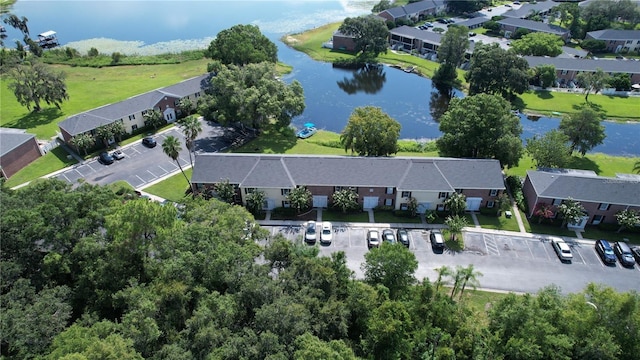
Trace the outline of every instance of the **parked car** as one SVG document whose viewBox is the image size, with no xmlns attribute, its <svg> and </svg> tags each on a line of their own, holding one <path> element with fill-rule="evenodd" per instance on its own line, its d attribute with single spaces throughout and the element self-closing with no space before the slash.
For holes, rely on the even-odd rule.
<svg viewBox="0 0 640 360">
<path fill-rule="evenodd" d="M 324 221 L 326 222 L 322 222 L 320 238 L 320 242 L 323 244 L 330 244 L 332 240 L 332 224 L 329 222 Z"/>
<path fill-rule="evenodd" d="M 473 37 L 477 35 L 475 32 L 469 32 L 468 35 L 469 37 Z"/>
<path fill-rule="evenodd" d="M 142 144 L 150 148 L 154 148 L 157 144 L 156 140 L 152 137 L 149 136 L 144 138 L 143 137 Z"/>
<path fill-rule="evenodd" d="M 635 246 L 631 248 L 632 253 L 637 263 L 640 265 L 640 246 Z"/>
<path fill-rule="evenodd" d="M 552 237 L 551 240 L 552 245 L 558 257 L 563 261 L 571 262 L 573 257 L 571 250 L 569 246 L 562 238 Z"/>
<path fill-rule="evenodd" d="M 521 4 L 520 1 L 514 1 L 513 4 L 516 5 L 520 5 Z"/>
<path fill-rule="evenodd" d="M 445 19 L 446 23 L 449 24 L 453 24 L 456 22 L 452 19 Z"/>
<path fill-rule="evenodd" d="M 114 159 L 119 160 L 124 159 L 125 156 L 124 155 L 121 150 L 116 150 L 112 152 L 111 155 Z"/>
<path fill-rule="evenodd" d="M 108 165 L 114 163 L 115 160 L 114 159 L 110 154 L 106 152 L 102 152 L 99 156 L 98 161 L 103 164 Z"/>
<path fill-rule="evenodd" d="M 370 250 L 372 247 L 376 247 L 376 248 L 380 246 L 380 238 L 378 230 L 372 229 L 370 229 L 367 234 L 367 245 Z"/>
<path fill-rule="evenodd" d="M 446 19 L 441 18 L 437 18 L 439 19 L 436 19 L 436 22 L 443 24 L 447 24 L 448 23 Z"/>
<path fill-rule="evenodd" d="M 410 245 L 409 233 L 407 229 L 401 228 L 402 229 L 398 229 L 396 233 L 397 241 L 403 244 L 404 246 L 409 247 Z"/>
<path fill-rule="evenodd" d="M 396 242 L 396 240 L 394 232 L 390 229 L 384 229 L 382 233 L 382 240 L 388 243 L 395 244 Z"/>
<path fill-rule="evenodd" d="M 438 249 L 443 249 L 445 243 L 444 238 L 441 232 L 437 230 L 432 230 L 430 234 L 430 241 L 433 248 Z"/>
<path fill-rule="evenodd" d="M 434 27 L 434 25 L 432 24 L 433 23 L 427 22 L 423 24 L 424 26 L 429 27 Z"/>
<path fill-rule="evenodd" d="M 614 246 L 614 251 L 618 257 L 621 264 L 626 267 L 632 267 L 636 264 L 632 253 L 630 248 L 627 243 L 618 241 Z"/>
<path fill-rule="evenodd" d="M 604 263 L 610 264 L 614 264 L 616 261 L 616 257 L 614 253 L 613 247 L 611 245 L 606 239 L 601 239 L 596 241 L 595 245 L 596 251 L 601 258 Z"/>
<path fill-rule="evenodd" d="M 306 242 L 310 244 L 315 244 L 317 238 L 316 229 L 316 222 L 314 221 L 309 221 L 306 226 L 305 229 L 305 235 L 304 237 Z"/>
</svg>

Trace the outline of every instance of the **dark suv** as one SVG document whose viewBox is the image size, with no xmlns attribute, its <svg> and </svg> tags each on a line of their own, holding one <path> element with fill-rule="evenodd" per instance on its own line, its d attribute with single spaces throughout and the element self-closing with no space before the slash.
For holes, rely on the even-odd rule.
<svg viewBox="0 0 640 360">
<path fill-rule="evenodd" d="M 616 259 L 613 248 L 607 240 L 601 239 L 596 241 L 595 246 L 596 251 L 601 258 L 604 263 L 610 264 L 614 264 L 616 261 Z"/>
<path fill-rule="evenodd" d="M 142 143 L 144 145 L 150 148 L 152 148 L 156 146 L 157 144 L 156 140 L 152 137 L 148 137 L 150 136 L 143 138 Z"/>
<path fill-rule="evenodd" d="M 614 251 L 618 257 L 621 264 L 626 267 L 632 267 L 636 264 L 630 248 L 625 242 L 619 242 L 621 241 L 615 243 L 614 247 Z"/>
</svg>

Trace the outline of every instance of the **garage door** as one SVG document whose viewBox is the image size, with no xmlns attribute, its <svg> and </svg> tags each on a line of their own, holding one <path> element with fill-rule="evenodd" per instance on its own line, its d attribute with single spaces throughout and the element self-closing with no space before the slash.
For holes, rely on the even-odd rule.
<svg viewBox="0 0 640 360">
<path fill-rule="evenodd" d="M 326 208 L 328 203 L 328 196 L 313 196 L 313 207 L 318 208 Z"/>
<path fill-rule="evenodd" d="M 480 207 L 481 201 L 482 203 L 482 198 L 467 198 L 466 201 L 467 206 L 466 209 L 468 211 L 478 211 Z"/>
<path fill-rule="evenodd" d="M 366 209 L 372 209 L 378 206 L 378 197 L 364 197 L 363 200 L 363 208 Z"/>
</svg>

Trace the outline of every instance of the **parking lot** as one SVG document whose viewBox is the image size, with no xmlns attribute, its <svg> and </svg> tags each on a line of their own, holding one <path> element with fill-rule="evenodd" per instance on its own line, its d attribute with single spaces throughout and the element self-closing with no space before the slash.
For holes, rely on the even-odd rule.
<svg viewBox="0 0 640 360">
<path fill-rule="evenodd" d="M 626 268 L 617 263 L 613 266 L 605 265 L 597 254 L 593 245 L 587 242 L 577 242 L 566 239 L 572 250 L 574 260 L 570 263 L 564 263 L 559 260 L 549 240 L 542 238 L 518 237 L 482 232 L 469 231 L 464 233 L 465 251 L 455 252 L 446 249 L 443 253 L 434 252 L 429 241 L 429 231 L 425 229 L 410 229 L 410 249 L 415 255 L 419 263 L 416 278 L 421 279 L 427 277 L 434 280 L 437 276 L 436 269 L 442 266 L 456 267 L 473 264 L 475 269 L 483 274 L 479 279 L 481 288 L 521 292 L 535 292 L 545 286 L 553 284 L 560 286 L 563 292 L 579 292 L 590 282 L 607 284 L 621 291 L 640 290 L 640 267 Z M 318 245 L 321 256 L 329 256 L 332 252 L 343 251 L 347 254 L 347 265 L 354 271 L 356 277 L 364 277 L 360 267 L 367 252 L 366 235 L 368 228 L 362 227 L 335 227 L 331 245 Z M 272 226 L 267 228 L 273 235 L 280 234 L 293 241 L 303 242 L 304 229 L 300 226 Z M 373 227 L 381 231 L 384 227 Z"/>
</svg>

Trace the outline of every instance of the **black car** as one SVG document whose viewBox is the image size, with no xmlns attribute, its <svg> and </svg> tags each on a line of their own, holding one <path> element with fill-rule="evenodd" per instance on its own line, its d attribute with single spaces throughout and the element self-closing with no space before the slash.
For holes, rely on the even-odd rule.
<svg viewBox="0 0 640 360">
<path fill-rule="evenodd" d="M 634 256 L 632 254 L 631 250 L 627 244 L 627 243 L 618 241 L 613 247 L 615 252 L 619 259 L 620 263 L 624 266 L 629 267 L 633 267 L 635 264 Z"/>
<path fill-rule="evenodd" d="M 399 242 L 407 247 L 411 246 L 410 245 L 409 233 L 408 232 L 406 229 L 402 228 L 397 230 L 396 235 L 398 242 Z"/>
<path fill-rule="evenodd" d="M 395 235 L 392 229 L 384 229 L 382 232 L 382 237 L 383 241 L 388 243 L 395 244 L 396 242 Z"/>
<path fill-rule="evenodd" d="M 99 156 L 98 161 L 102 163 L 103 164 L 108 165 L 114 163 L 115 160 L 114 159 L 110 154 L 106 152 L 102 152 Z"/>
<path fill-rule="evenodd" d="M 447 20 L 446 20 L 442 18 L 438 18 L 437 20 L 436 18 L 436 22 L 443 24 L 447 24 L 448 23 Z"/>
<path fill-rule="evenodd" d="M 595 245 L 596 251 L 601 258 L 603 262 L 610 264 L 614 264 L 616 261 L 616 257 L 613 248 L 607 240 L 601 239 L 596 241 Z"/>
<path fill-rule="evenodd" d="M 640 246 L 636 246 L 631 248 L 632 253 L 637 263 L 640 265 Z"/>
<path fill-rule="evenodd" d="M 442 233 L 436 230 L 432 230 L 430 234 L 430 238 L 431 244 L 434 249 L 444 249 L 445 243 Z"/>
<path fill-rule="evenodd" d="M 157 144 L 156 140 L 152 137 L 146 137 L 142 139 L 142 144 L 150 148 L 154 148 Z"/>
</svg>

